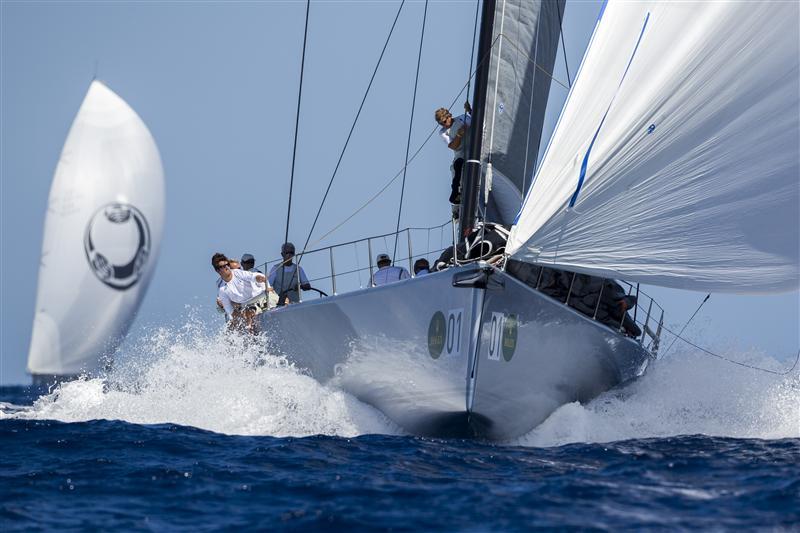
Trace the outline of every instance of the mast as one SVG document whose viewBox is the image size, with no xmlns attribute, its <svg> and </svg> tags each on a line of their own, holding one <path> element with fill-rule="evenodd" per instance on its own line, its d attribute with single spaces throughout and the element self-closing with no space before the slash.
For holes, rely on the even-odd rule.
<svg viewBox="0 0 800 533">
<path fill-rule="evenodd" d="M 493 27 L 496 0 L 483 0 L 481 23 L 478 51 L 478 65 L 476 73 L 476 80 L 473 97 L 473 115 L 470 129 L 469 142 L 462 183 L 462 201 L 459 219 L 460 223 L 459 234 L 461 239 L 472 230 L 475 224 L 478 199 L 480 192 L 481 170 L 481 154 L 486 97 L 490 67 L 489 57 L 491 52 Z"/>
</svg>

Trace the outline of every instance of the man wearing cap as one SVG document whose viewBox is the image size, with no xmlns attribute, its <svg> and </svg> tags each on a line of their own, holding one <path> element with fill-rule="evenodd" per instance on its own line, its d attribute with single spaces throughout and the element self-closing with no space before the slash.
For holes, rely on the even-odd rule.
<svg viewBox="0 0 800 533">
<path fill-rule="evenodd" d="M 295 246 L 290 242 L 285 242 L 281 248 L 281 254 L 283 261 L 271 269 L 269 276 L 269 283 L 273 286 L 279 297 L 278 304 L 280 306 L 290 303 L 298 303 L 300 300 L 300 294 L 298 288 L 298 284 L 301 290 L 310 290 L 311 286 L 303 268 L 293 263 L 293 258 L 295 254 Z"/>
<path fill-rule="evenodd" d="M 401 280 L 410 278 L 410 274 L 405 268 L 392 265 L 392 261 L 388 254 L 382 253 L 377 256 L 376 262 L 379 269 L 372 275 L 372 285 L 375 286 L 383 285 Z"/>
<path fill-rule="evenodd" d="M 246 253 L 241 256 L 240 262 L 241 268 L 246 271 L 251 272 L 263 274 L 259 269 L 255 269 L 255 259 L 253 255 L 248 253 Z"/>
</svg>

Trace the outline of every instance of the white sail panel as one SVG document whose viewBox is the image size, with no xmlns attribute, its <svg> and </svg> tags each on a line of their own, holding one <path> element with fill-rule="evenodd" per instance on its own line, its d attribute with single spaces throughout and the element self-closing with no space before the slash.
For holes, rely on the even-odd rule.
<svg viewBox="0 0 800 533">
<path fill-rule="evenodd" d="M 800 65 L 800 5 L 796 2 L 609 2 L 599 20 L 578 75 L 536 177 L 511 234 L 508 251 L 519 258 L 599 275 L 694 290 L 734 292 L 766 292 L 796 289 L 800 283 Z"/>
<path fill-rule="evenodd" d="M 153 273 L 159 249 L 164 219 L 164 185 L 162 164 L 153 138 L 143 122 L 127 103 L 102 83 L 93 81 L 72 125 L 60 157 L 51 187 L 46 217 L 35 314 L 27 370 L 34 375 L 70 375 L 100 369 L 127 332 Z"/>
</svg>

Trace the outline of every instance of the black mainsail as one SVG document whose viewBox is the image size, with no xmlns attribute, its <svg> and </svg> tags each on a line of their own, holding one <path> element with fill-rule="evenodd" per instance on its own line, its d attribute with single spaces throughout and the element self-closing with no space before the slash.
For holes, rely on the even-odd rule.
<svg viewBox="0 0 800 533">
<path fill-rule="evenodd" d="M 480 160 L 483 179 L 472 181 L 475 164 L 467 166 L 467 176 L 464 187 L 476 197 L 485 192 L 487 175 L 491 191 L 487 199 L 484 195 L 480 203 L 485 203 L 487 220 L 510 225 L 519 211 L 524 196 L 531 183 L 539 151 L 545 112 L 557 50 L 560 32 L 560 22 L 565 0 L 500 0 L 496 2 L 487 0 L 484 5 L 479 52 L 480 59 L 490 53 L 488 62 L 481 62 L 478 71 L 474 97 L 475 113 L 469 160 Z M 482 135 L 474 136 L 478 124 L 483 124 Z M 464 226 L 470 221 L 468 208 Z"/>
</svg>

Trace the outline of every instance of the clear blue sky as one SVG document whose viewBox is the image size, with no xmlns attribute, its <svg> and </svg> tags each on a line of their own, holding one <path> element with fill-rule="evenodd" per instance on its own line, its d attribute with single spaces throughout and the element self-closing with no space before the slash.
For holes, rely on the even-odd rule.
<svg viewBox="0 0 800 533">
<path fill-rule="evenodd" d="M 0 56 L 0 194 L 2 198 L 0 383 L 23 383 L 33 313 L 44 217 L 51 180 L 66 134 L 95 72 L 139 113 L 155 137 L 163 159 L 167 186 L 167 219 L 157 271 L 132 332 L 133 336 L 159 324 L 180 324 L 187 320 L 187 305 L 197 307 L 212 328 L 220 324 L 212 309 L 214 275 L 209 266 L 210 254 L 219 250 L 235 256 L 250 251 L 260 260 L 275 258 L 283 239 L 305 7 L 305 2 L 18 2 L 3 0 L 0 10 L 2 28 Z M 312 3 L 290 240 L 303 244 L 399 3 L 394 1 Z M 364 202 L 403 166 L 423 1 L 407 2 L 315 234 L 322 235 Z M 755 349 L 784 360 L 800 348 L 800 301 L 795 293 L 775 296 L 713 296 L 693 326 L 713 350 Z M 430 2 L 412 143 L 413 151 L 433 128 L 432 111 L 451 102 L 467 78 L 475 2 Z M 433 226 L 448 218 L 449 153 L 435 138 L 409 169 L 402 226 Z M 400 187 L 399 182 L 324 243 L 328 244 L 394 230 Z M 601 5 L 597 2 L 568 2 L 564 26 L 568 61 L 573 77 Z M 669 313 L 670 323 L 680 326 L 705 295 L 657 288 L 655 292 Z M 552 127 L 566 92 L 555 88 L 547 116 Z M 559 57 L 555 77 L 566 81 L 563 57 Z"/>
</svg>

